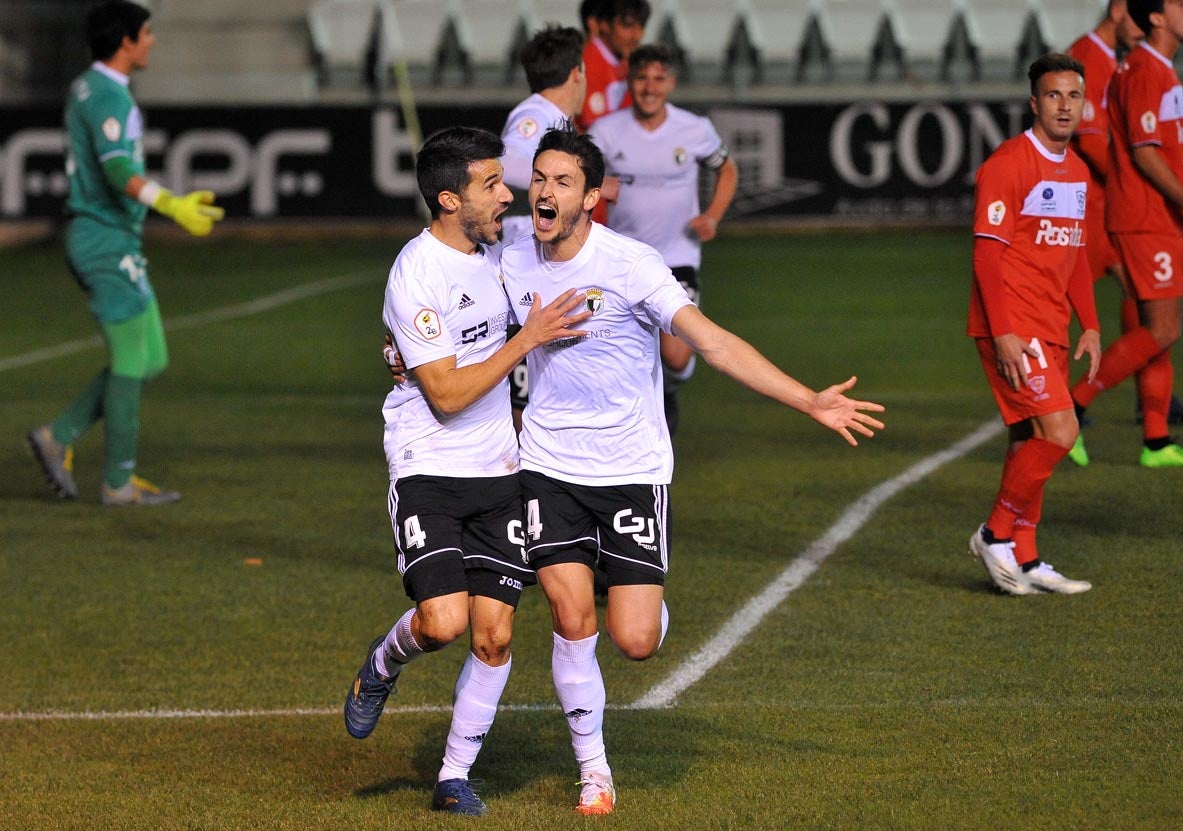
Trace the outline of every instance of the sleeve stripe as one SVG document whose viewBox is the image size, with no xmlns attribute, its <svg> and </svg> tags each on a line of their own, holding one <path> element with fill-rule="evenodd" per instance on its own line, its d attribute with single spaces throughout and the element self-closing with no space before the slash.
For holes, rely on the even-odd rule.
<svg viewBox="0 0 1183 831">
<path fill-rule="evenodd" d="M 129 151 L 121 149 L 110 151 L 100 156 L 100 162 L 104 162 L 112 158 L 121 156 L 128 157 L 131 155 Z"/>
</svg>

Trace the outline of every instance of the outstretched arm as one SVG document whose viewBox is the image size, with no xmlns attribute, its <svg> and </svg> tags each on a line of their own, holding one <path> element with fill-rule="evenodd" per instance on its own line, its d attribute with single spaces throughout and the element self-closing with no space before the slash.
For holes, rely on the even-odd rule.
<svg viewBox="0 0 1183 831">
<path fill-rule="evenodd" d="M 695 306 L 688 304 L 675 313 L 672 322 L 673 333 L 683 339 L 713 367 L 755 391 L 803 413 L 838 433 L 851 445 L 859 444 L 851 431 L 871 438 L 875 429 L 884 429 L 884 423 L 866 413 L 885 411 L 881 404 L 847 398 L 845 394 L 857 381 L 853 376 L 844 382 L 816 392 L 778 369 L 750 344 L 710 320 Z"/>
</svg>

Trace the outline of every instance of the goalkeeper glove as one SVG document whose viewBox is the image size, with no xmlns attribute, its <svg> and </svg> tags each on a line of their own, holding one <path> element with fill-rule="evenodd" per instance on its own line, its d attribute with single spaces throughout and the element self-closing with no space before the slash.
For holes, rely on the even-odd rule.
<svg viewBox="0 0 1183 831">
<path fill-rule="evenodd" d="M 196 236 L 206 236 L 211 232 L 214 222 L 224 217 L 224 209 L 213 204 L 215 195 L 212 191 L 205 190 L 191 192 L 182 196 L 178 196 L 153 182 L 149 182 L 142 189 L 139 196 L 140 200 L 158 212 L 172 219 L 190 233 Z"/>
</svg>

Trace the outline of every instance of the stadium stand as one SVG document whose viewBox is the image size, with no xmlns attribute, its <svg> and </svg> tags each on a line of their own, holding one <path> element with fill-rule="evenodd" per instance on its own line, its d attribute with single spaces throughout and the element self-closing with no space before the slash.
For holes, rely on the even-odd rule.
<svg viewBox="0 0 1183 831">
<path fill-rule="evenodd" d="M 1041 0 L 1033 6 L 1044 41 L 1055 49 L 1065 49 L 1082 34 L 1095 28 L 1104 13 L 1106 5 L 1105 0 Z"/>
<path fill-rule="evenodd" d="M 578 0 L 262 0 L 154 0 L 153 25 L 167 47 L 154 54 L 153 71 L 137 78 L 137 97 L 146 102 L 243 103 L 363 100 L 396 60 L 406 61 L 415 85 L 425 96 L 514 97 L 521 91 L 516 53 L 528 35 L 550 20 L 578 27 Z M 879 94 L 926 83 L 949 85 L 955 92 L 979 84 L 1018 84 L 1029 61 L 1049 47 L 1062 48 L 1098 21 L 1105 0 L 655 0 L 647 35 L 672 45 L 684 62 L 681 95 L 744 95 L 758 86 L 764 94 L 824 96 L 839 86 L 852 96 L 857 86 L 873 82 Z M 65 84 L 86 63 L 80 25 L 87 0 L 5 0 L 0 18 L 0 89 L 8 101 L 60 99 Z"/>
</svg>

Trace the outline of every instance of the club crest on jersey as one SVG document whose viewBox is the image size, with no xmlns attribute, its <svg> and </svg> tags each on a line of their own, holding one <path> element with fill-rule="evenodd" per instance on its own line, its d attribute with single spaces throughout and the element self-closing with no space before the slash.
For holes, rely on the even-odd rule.
<svg viewBox="0 0 1183 831">
<path fill-rule="evenodd" d="M 593 314 L 602 309 L 604 301 L 604 294 L 602 290 L 598 288 L 590 288 L 585 290 L 586 300 L 586 306 Z"/>
<path fill-rule="evenodd" d="M 519 122 L 518 131 L 521 136 L 528 138 L 534 135 L 538 130 L 538 122 L 532 118 L 528 117 Z"/>
<path fill-rule="evenodd" d="M 1083 107 L 1082 116 L 1082 120 L 1087 121 L 1093 121 L 1095 117 L 1095 109 L 1092 102 L 1086 100 Z"/>
<path fill-rule="evenodd" d="M 1147 111 L 1141 116 L 1140 123 L 1145 133 L 1151 133 L 1155 132 L 1157 125 L 1157 118 L 1155 113 L 1151 111 Z"/>
<path fill-rule="evenodd" d="M 676 147 L 674 151 L 674 162 L 680 166 L 683 165 L 688 161 L 689 155 L 686 149 L 682 147 Z"/>
<path fill-rule="evenodd" d="M 438 316 L 435 311 L 428 309 L 421 309 L 417 314 L 415 318 L 415 325 L 417 330 L 424 338 L 430 340 L 440 336 L 441 330 Z"/>
<path fill-rule="evenodd" d="M 992 203 L 988 206 L 988 210 L 987 217 L 990 224 L 994 226 L 1001 225 L 1006 215 L 1006 207 L 1003 201 L 999 200 Z"/>
<path fill-rule="evenodd" d="M 1082 215 L 1086 208 L 1086 190 L 1078 190 L 1075 193 L 1078 212 L 1079 211 Z"/>
<path fill-rule="evenodd" d="M 120 137 L 122 130 L 119 120 L 113 117 L 109 117 L 103 121 L 101 128 L 104 135 L 109 141 L 117 141 Z"/>
<path fill-rule="evenodd" d="M 588 99 L 587 103 L 588 107 L 594 114 L 598 115 L 603 114 L 606 110 L 606 98 L 602 92 L 594 92 Z"/>
<path fill-rule="evenodd" d="M 1037 395 L 1043 394 L 1045 387 L 1045 376 L 1029 376 L 1027 382 L 1030 389 Z"/>
</svg>

